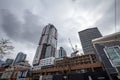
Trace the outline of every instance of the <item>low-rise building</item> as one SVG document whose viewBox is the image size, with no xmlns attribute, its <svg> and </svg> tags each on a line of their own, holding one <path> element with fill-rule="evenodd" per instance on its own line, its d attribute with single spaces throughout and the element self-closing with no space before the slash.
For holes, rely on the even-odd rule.
<svg viewBox="0 0 120 80">
<path fill-rule="evenodd" d="M 30 63 L 29 65 L 28 61 L 23 61 L 18 63 L 17 63 L 15 67 L 19 67 L 28 69 L 31 68 Z"/>
<path fill-rule="evenodd" d="M 68 69 L 75 70 L 87 70 L 85 71 L 90 70 L 94 72 L 94 70 L 99 70 L 103 71 L 103 67 L 102 64 L 101 63 L 97 61 L 96 56 L 95 54 L 85 54 L 85 55 L 73 57 L 66 57 L 58 59 L 55 59 L 55 65 L 53 66 L 58 67 L 64 67 L 68 66 L 70 68 Z M 101 67 L 100 65 L 99 67 L 95 65 L 100 63 L 101 65 Z M 77 69 L 78 66 L 83 66 L 78 68 Z M 88 65 L 90 66 L 87 66 Z"/>
<path fill-rule="evenodd" d="M 69 80 L 78 80 L 78 78 L 81 79 L 84 80 L 89 80 L 89 77 L 91 77 L 91 79 L 96 80 L 100 80 L 96 78 L 101 78 L 101 77 L 105 79 L 105 80 L 109 80 L 104 68 L 101 62 L 97 61 L 96 56 L 95 54 L 86 54 L 84 55 L 73 57 L 67 57 L 59 58 L 55 59 L 55 63 L 53 67 L 48 67 L 43 69 L 31 70 L 33 75 L 33 79 L 38 79 L 42 78 L 42 79 L 48 76 L 48 77 L 51 76 L 50 79 L 51 80 L 59 80 L 64 78 L 64 76 Z M 78 76 L 79 77 L 77 78 L 74 76 Z M 82 79 L 83 78 L 85 79 Z"/>
<path fill-rule="evenodd" d="M 18 67 L 11 66 L 11 67 L 5 69 L 5 70 L 2 74 L 0 78 L 0 80 L 31 80 L 31 73 L 29 69 Z"/>
</svg>

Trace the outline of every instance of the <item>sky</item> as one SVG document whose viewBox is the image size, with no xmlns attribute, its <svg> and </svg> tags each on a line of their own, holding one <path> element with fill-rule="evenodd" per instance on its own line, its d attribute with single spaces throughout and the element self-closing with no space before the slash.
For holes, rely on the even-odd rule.
<svg viewBox="0 0 120 80">
<path fill-rule="evenodd" d="M 5 55 L 4 59 L 9 58 L 10 58 L 14 59 L 16 56 L 18 52 L 22 52 L 26 54 L 27 54 L 27 60 L 32 64 L 33 59 L 36 52 L 36 51 L 43 27 L 49 23 L 53 24 L 57 29 L 58 31 L 58 39 L 57 48 L 58 50 L 61 45 L 66 51 L 68 56 L 72 53 L 72 49 L 68 40 L 70 38 L 73 45 L 73 46 L 77 45 L 77 49 L 79 50 L 79 53 L 83 53 L 80 41 L 78 34 L 78 32 L 88 28 L 97 27 L 99 29 L 103 36 L 111 34 L 116 32 L 120 32 L 120 0 L 116 0 L 116 31 L 115 28 L 115 0 L 0 0 L 0 39 L 5 38 L 3 39 L 8 39 L 13 43 L 11 44 L 15 47 L 13 53 L 14 54 Z"/>
</svg>

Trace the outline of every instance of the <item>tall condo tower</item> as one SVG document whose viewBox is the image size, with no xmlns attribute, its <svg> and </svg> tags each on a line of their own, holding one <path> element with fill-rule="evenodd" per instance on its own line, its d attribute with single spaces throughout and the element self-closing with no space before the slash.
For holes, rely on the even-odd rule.
<svg viewBox="0 0 120 80">
<path fill-rule="evenodd" d="M 39 43 L 38 47 L 37 48 L 35 56 L 33 62 L 33 66 L 36 66 L 40 64 L 42 59 L 50 58 L 51 57 L 55 57 L 56 50 L 57 46 L 57 29 L 53 26 L 55 25 L 49 24 L 47 25 L 43 28 Z"/>
<path fill-rule="evenodd" d="M 20 62 L 25 61 L 27 55 L 22 52 L 19 52 L 16 57 L 13 63 L 13 65 L 15 65 Z"/>
<path fill-rule="evenodd" d="M 92 43 L 92 40 L 103 36 L 101 34 L 97 27 L 93 27 L 95 28 L 89 28 L 79 32 L 78 31 L 80 39 L 82 46 L 84 54 L 88 54 L 92 52 L 93 53 L 95 53 L 95 50 Z"/>
</svg>

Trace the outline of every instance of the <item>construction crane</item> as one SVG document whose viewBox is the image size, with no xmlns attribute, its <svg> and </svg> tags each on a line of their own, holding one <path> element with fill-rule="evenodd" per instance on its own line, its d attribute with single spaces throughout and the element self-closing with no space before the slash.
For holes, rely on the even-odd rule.
<svg viewBox="0 0 120 80">
<path fill-rule="evenodd" d="M 68 39 L 73 51 L 75 52 L 75 49 L 74 49 L 72 44 L 70 38 Z"/>
<path fill-rule="evenodd" d="M 68 39 L 70 44 L 73 51 L 72 55 L 73 54 L 76 55 L 79 51 L 77 49 L 77 45 L 75 45 L 75 49 L 73 46 L 71 42 L 70 38 Z"/>
</svg>

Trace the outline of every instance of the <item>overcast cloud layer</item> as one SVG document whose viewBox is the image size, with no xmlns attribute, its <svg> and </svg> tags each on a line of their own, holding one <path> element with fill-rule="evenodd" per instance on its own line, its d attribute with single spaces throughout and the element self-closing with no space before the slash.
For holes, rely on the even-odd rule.
<svg viewBox="0 0 120 80">
<path fill-rule="evenodd" d="M 94 27 L 98 27 L 101 32 L 103 35 L 107 35 L 115 32 L 115 7 L 114 2 L 115 0 L 0 0 L 0 38 L 6 38 L 10 39 L 15 47 L 14 53 L 15 55 L 14 56 L 8 55 L 12 57 L 10 58 L 15 58 L 16 54 L 20 51 L 21 51 L 27 54 L 27 60 L 31 61 L 29 62 L 31 63 L 35 54 L 39 39 L 40 39 L 42 28 L 49 23 L 52 23 L 57 28 L 58 32 L 58 50 L 60 46 L 63 46 L 66 50 L 69 56 L 72 51 L 69 43 L 68 38 L 70 38 L 72 42 L 73 45 L 76 45 L 76 43 L 81 53 L 82 51 L 78 34 L 78 32 L 87 28 Z M 117 3 L 117 27 L 116 32 L 120 31 L 120 0 L 116 0 Z"/>
</svg>

